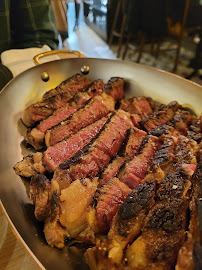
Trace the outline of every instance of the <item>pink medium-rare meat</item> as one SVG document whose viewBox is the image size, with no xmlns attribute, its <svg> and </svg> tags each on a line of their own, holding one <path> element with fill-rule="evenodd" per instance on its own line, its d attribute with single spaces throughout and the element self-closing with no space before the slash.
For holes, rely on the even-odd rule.
<svg viewBox="0 0 202 270">
<path fill-rule="evenodd" d="M 117 175 L 118 172 L 120 168 L 125 161 L 125 157 L 119 156 L 117 157 L 110 163 L 108 165 L 102 174 L 99 180 L 99 186 L 100 186 L 108 182 Z"/>
<path fill-rule="evenodd" d="M 80 178 L 84 178 L 86 177 L 93 178 L 99 171 L 104 169 L 111 159 L 111 158 L 115 156 L 122 144 L 126 136 L 128 129 L 132 127 L 132 123 L 130 119 L 130 115 L 128 113 L 121 110 L 117 110 L 111 117 L 110 121 L 107 123 L 97 139 L 94 142 L 88 152 L 84 155 L 80 161 L 70 167 L 69 173 L 69 177 L 73 180 Z"/>
<path fill-rule="evenodd" d="M 119 77 L 112 77 L 108 82 L 105 87 L 104 90 L 108 94 L 114 98 L 115 102 L 116 102 L 121 99 L 123 98 L 124 94 L 124 79 Z"/>
<path fill-rule="evenodd" d="M 42 100 L 31 105 L 24 110 L 22 118 L 23 123 L 28 127 L 33 127 L 36 123 L 37 122 L 45 119 L 49 116 L 57 109 L 65 105 L 76 93 L 76 92 L 80 91 L 90 84 L 90 80 L 87 78 L 81 75 L 75 75 L 67 80 L 65 84 L 66 90 L 67 91 L 59 91 L 54 89 L 49 91 L 53 91 L 55 94 L 53 95 L 45 94 L 43 99 Z"/>
<path fill-rule="evenodd" d="M 54 114 L 50 116 L 46 119 L 39 123 L 38 130 L 44 133 L 49 129 L 56 125 L 60 122 L 64 120 L 74 113 L 74 112 L 78 110 L 78 107 L 76 106 L 69 106 L 69 103 L 68 106 L 64 106 L 60 108 L 53 113 Z"/>
<path fill-rule="evenodd" d="M 46 169 L 51 172 L 56 170 L 57 167 L 62 163 L 68 160 L 69 160 L 94 138 L 99 132 L 106 122 L 108 118 L 104 117 L 92 124 L 82 129 L 78 132 L 67 139 L 54 145 L 54 146 L 49 147 L 44 153 L 44 162 L 46 165 Z"/>
<path fill-rule="evenodd" d="M 57 143 L 77 132 L 79 130 L 91 124 L 97 120 L 105 116 L 110 112 L 114 110 L 115 103 L 114 102 L 113 98 L 108 95 L 104 93 L 102 95 L 96 96 L 84 107 L 80 109 L 73 114 L 71 118 L 57 126 L 47 131 L 45 138 L 45 140 L 47 147 L 48 147 Z"/>
<path fill-rule="evenodd" d="M 96 80 L 83 90 L 82 92 L 76 93 L 74 97 L 67 103 L 62 107 L 54 111 L 52 115 L 40 122 L 40 124 L 36 127 L 30 130 L 28 130 L 26 135 L 25 140 L 30 144 L 37 150 L 41 150 L 45 145 L 44 139 L 45 137 L 45 132 L 62 121 L 67 119 L 71 115 L 80 108 L 87 103 L 88 100 L 92 98 L 92 97 L 102 93 L 102 91 L 104 87 L 104 82 L 101 80 Z"/>
<path fill-rule="evenodd" d="M 143 117 L 148 116 L 153 113 L 151 106 L 147 98 L 145 97 L 133 97 L 135 98 L 125 99 L 121 101 L 120 109 L 122 109 L 132 114 L 136 114 Z"/>
<path fill-rule="evenodd" d="M 150 135 L 144 138 L 139 150 L 140 153 L 131 160 L 130 162 L 126 163 L 120 171 L 118 175 L 119 180 L 123 182 L 133 189 L 137 187 L 144 178 L 146 176 L 147 170 L 154 157 L 156 152 L 160 146 L 160 142 L 158 138 Z"/>
<path fill-rule="evenodd" d="M 105 184 L 99 189 L 97 190 L 98 196 L 97 200 L 96 215 L 97 226 L 99 231 L 99 233 L 105 233 L 109 230 L 111 222 L 113 218 L 116 214 L 120 205 L 124 202 L 131 190 L 128 186 L 121 182 L 116 178 L 113 178 L 111 181 Z"/>
<path fill-rule="evenodd" d="M 86 104 L 88 100 L 94 96 L 101 94 L 104 87 L 104 82 L 101 80 L 97 80 L 93 82 L 88 86 L 81 92 L 76 93 L 74 97 L 66 104 L 62 107 L 55 111 L 51 116 L 44 120 L 39 124 L 38 128 L 41 132 L 45 132 L 60 122 L 66 119 L 77 110 L 81 107 Z"/>
<path fill-rule="evenodd" d="M 26 142 L 33 146 L 36 150 L 40 150 L 44 148 L 45 144 L 44 141 L 45 137 L 45 133 L 48 129 L 62 121 L 62 118 L 66 118 L 71 115 L 76 111 L 78 110 L 78 108 L 74 106 L 75 107 L 70 107 L 66 106 L 65 108 L 63 107 L 58 110 L 57 110 L 50 116 L 46 119 L 42 121 L 41 122 L 38 126 L 31 129 L 28 129 L 25 138 Z"/>
<path fill-rule="evenodd" d="M 136 155 L 143 140 L 146 136 L 148 134 L 144 131 L 137 128 L 132 128 L 129 135 L 127 145 L 126 143 L 125 151 L 124 155 L 127 159 L 128 160 L 134 156 L 135 155 Z"/>
<path fill-rule="evenodd" d="M 45 99 L 49 98 L 58 94 L 61 94 L 67 92 L 75 92 L 75 93 L 83 89 L 89 84 L 90 84 L 90 80 L 87 77 L 80 74 L 76 74 L 71 77 L 70 77 L 64 81 L 59 85 L 55 88 L 48 91 L 43 95 L 43 99 Z"/>
<path fill-rule="evenodd" d="M 140 145 L 142 141 L 146 135 L 146 132 L 143 131 L 136 128 L 131 128 L 128 135 L 127 142 L 125 148 L 124 154 L 120 156 L 115 158 L 107 167 L 102 174 L 100 178 L 99 185 L 101 185 L 109 181 L 114 177 L 116 176 L 119 170 L 123 163 L 129 161 L 137 152 Z"/>
</svg>

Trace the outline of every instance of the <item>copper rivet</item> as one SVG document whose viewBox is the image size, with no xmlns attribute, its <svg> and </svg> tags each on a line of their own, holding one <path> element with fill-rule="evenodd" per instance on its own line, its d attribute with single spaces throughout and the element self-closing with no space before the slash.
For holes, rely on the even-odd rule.
<svg viewBox="0 0 202 270">
<path fill-rule="evenodd" d="M 41 75 L 41 79 L 45 82 L 47 82 L 49 80 L 49 76 L 47 72 L 43 72 Z"/>
<path fill-rule="evenodd" d="M 87 75 L 88 74 L 90 70 L 89 66 L 84 65 L 81 69 L 81 73 L 84 75 Z"/>
</svg>

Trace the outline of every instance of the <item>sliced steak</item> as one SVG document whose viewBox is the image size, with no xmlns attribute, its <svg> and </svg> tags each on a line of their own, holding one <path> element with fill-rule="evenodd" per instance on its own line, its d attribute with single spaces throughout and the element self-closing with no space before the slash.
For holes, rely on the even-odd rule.
<svg viewBox="0 0 202 270">
<path fill-rule="evenodd" d="M 117 110 L 115 114 L 113 114 L 108 124 L 107 123 L 97 139 L 94 142 L 91 147 L 86 154 L 82 157 L 80 161 L 70 167 L 69 176 L 72 180 L 74 180 L 87 177 L 92 178 L 101 170 L 108 164 L 112 157 L 116 155 L 124 140 L 127 134 L 127 130 L 133 126 L 128 113 L 121 110 Z"/>
<path fill-rule="evenodd" d="M 189 204 L 190 216 L 191 216 L 189 224 L 189 229 L 187 233 L 187 238 L 179 251 L 177 259 L 177 269 L 201 269 L 201 248 L 202 224 L 202 215 L 201 211 L 202 201 L 202 149 L 199 152 L 197 163 L 197 170 L 194 179 L 193 183 L 192 196 L 191 200 Z"/>
<path fill-rule="evenodd" d="M 141 143 L 143 139 L 146 135 L 146 132 L 143 131 L 136 128 L 131 128 L 128 133 L 128 136 L 126 140 L 127 141 L 126 144 L 124 152 L 121 156 L 116 157 L 107 167 L 101 175 L 99 185 L 101 185 L 109 181 L 114 177 L 116 176 L 119 170 L 123 163 L 128 161 L 136 154 Z"/>
<path fill-rule="evenodd" d="M 192 139 L 196 141 L 200 144 L 202 140 L 202 116 L 199 118 L 193 118 L 189 127 L 189 128 L 191 130 L 187 131 L 187 136 Z"/>
<path fill-rule="evenodd" d="M 169 135 L 171 136 L 174 132 L 175 129 L 173 129 L 175 128 L 167 124 L 163 124 L 163 125 L 158 126 L 151 131 L 148 132 L 149 135 L 153 135 L 154 136 L 159 137 L 163 135 Z"/>
<path fill-rule="evenodd" d="M 67 139 L 54 145 L 54 146 L 49 147 L 44 153 L 44 161 L 46 165 L 46 169 L 51 172 L 56 170 L 55 169 L 62 163 L 67 160 L 70 160 L 77 152 L 81 151 L 83 147 L 89 143 L 99 132 L 106 122 L 108 118 L 104 117 L 92 124 L 82 129 Z"/>
<path fill-rule="evenodd" d="M 114 178 L 109 182 L 102 186 L 97 192 L 98 195 L 97 202 L 96 212 L 97 222 L 98 229 L 100 233 L 105 233 L 109 230 L 112 219 L 115 215 L 118 210 L 119 206 L 124 202 L 128 195 L 131 191 L 131 189 L 123 183 L 121 182 L 116 178 Z"/>
<path fill-rule="evenodd" d="M 146 175 L 149 165 L 153 159 L 157 150 L 159 149 L 160 143 L 159 139 L 156 137 L 150 135 L 145 138 L 140 146 L 139 151 L 139 155 L 135 156 L 132 160 L 124 165 L 121 169 L 118 175 L 119 180 L 123 182 L 133 189 L 137 187 L 144 178 Z"/>
<path fill-rule="evenodd" d="M 45 95 L 42 101 L 37 102 L 31 105 L 27 108 L 24 110 L 22 118 L 23 123 L 28 127 L 33 127 L 35 124 L 37 122 L 47 118 L 49 116 L 57 109 L 65 105 L 76 93 L 76 92 L 80 91 L 90 84 L 90 80 L 84 76 L 80 75 L 75 75 L 67 80 L 61 85 L 65 86 L 66 91 L 59 91 L 55 89 L 51 90 L 50 90 L 53 95 L 51 94 L 45 94 Z M 57 89 L 59 89 L 58 86 Z M 68 87 L 69 84 L 69 89 Z"/>
<path fill-rule="evenodd" d="M 194 172 L 193 168 L 187 171 L 184 164 L 189 165 L 193 160 L 191 152 L 195 153 L 195 146 L 191 140 L 184 138 L 186 142 L 179 142 L 176 148 L 181 149 L 176 160 L 178 159 L 180 163 L 175 163 L 172 169 L 163 180 L 157 192 L 156 203 L 150 211 L 146 218 L 142 233 L 127 250 L 126 255 L 128 262 L 128 266 L 132 268 L 150 269 L 172 269 L 176 261 L 178 252 L 185 239 L 187 222 L 187 212 L 190 195 L 188 191 L 190 188 L 192 180 L 192 176 Z"/>
<path fill-rule="evenodd" d="M 71 77 L 70 77 L 64 81 L 55 88 L 48 91 L 43 95 L 43 99 L 45 99 L 49 98 L 58 94 L 62 94 L 66 92 L 77 92 L 82 89 L 84 89 L 89 83 L 90 85 L 90 81 L 87 77 L 80 74 L 76 74 Z"/>
<path fill-rule="evenodd" d="M 174 138 L 169 136 L 167 137 L 166 137 L 162 145 L 158 151 L 156 153 L 154 158 L 149 167 L 148 172 L 148 173 L 144 179 L 144 181 L 148 181 L 155 180 L 159 182 L 159 183 L 163 180 L 166 175 L 171 169 L 175 160 L 175 151 L 176 143 Z"/>
<path fill-rule="evenodd" d="M 176 102 L 172 102 L 162 108 L 162 110 L 154 113 L 145 119 L 144 119 L 141 121 L 139 123 L 142 128 L 147 131 L 151 131 L 157 127 L 167 123 L 172 120 L 173 116 L 174 118 L 175 113 L 179 107 L 179 104 Z"/>
<path fill-rule="evenodd" d="M 66 121 L 62 122 L 57 126 L 46 132 L 45 140 L 47 147 L 53 145 L 74 134 L 79 130 L 91 124 L 97 120 L 105 116 L 110 112 L 114 110 L 114 106 L 115 106 L 113 98 L 108 95 L 104 93 L 100 95 L 95 97 L 84 107 L 80 109 L 73 114 L 71 118 Z"/>
<path fill-rule="evenodd" d="M 62 121 L 67 119 L 69 117 L 80 108 L 87 103 L 87 101 L 91 99 L 92 97 L 102 93 L 103 87 L 104 89 L 104 84 L 102 80 L 96 80 L 83 90 L 82 92 L 76 93 L 74 97 L 67 103 L 62 107 L 53 112 L 53 114 L 49 116 L 49 117 L 42 121 L 40 123 L 37 127 L 27 131 L 26 138 L 25 136 L 26 141 L 30 144 L 37 150 L 41 150 L 44 146 L 44 144 L 45 132 Z"/>
<path fill-rule="evenodd" d="M 105 87 L 104 90 L 108 95 L 112 96 L 115 101 L 116 102 L 121 99 L 123 98 L 124 92 L 124 79 L 119 77 L 112 77 L 108 82 Z"/>
<path fill-rule="evenodd" d="M 133 97 L 135 98 L 126 99 L 121 101 L 120 109 L 122 109 L 132 114 L 136 114 L 140 116 L 142 118 L 144 118 L 148 116 L 153 113 L 151 106 L 148 100 L 148 98 L 144 97 Z"/>
</svg>

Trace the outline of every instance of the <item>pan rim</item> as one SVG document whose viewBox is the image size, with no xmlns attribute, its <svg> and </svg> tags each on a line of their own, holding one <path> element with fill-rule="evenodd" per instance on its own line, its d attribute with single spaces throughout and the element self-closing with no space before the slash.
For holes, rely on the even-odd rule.
<svg viewBox="0 0 202 270">
<path fill-rule="evenodd" d="M 168 74 L 166 75 L 173 77 L 171 78 L 176 78 L 182 81 L 189 83 L 190 85 L 194 85 L 201 88 L 202 90 L 202 85 L 187 79 L 179 75 L 166 71 L 165 70 L 154 67 L 139 63 L 137 63 L 129 61 L 117 59 L 113 59 L 97 58 L 88 58 L 84 57 L 86 58 L 74 58 L 58 59 L 51 61 L 43 63 L 37 66 L 34 66 L 22 72 L 14 77 L 0 90 L 0 94 L 16 79 L 14 78 L 17 78 L 24 75 L 25 74 L 38 67 L 42 67 L 47 65 L 51 63 L 53 64 L 59 61 L 61 62 L 72 61 L 80 61 L 84 59 L 88 61 L 89 60 L 107 61 L 116 63 L 116 62 L 124 64 L 134 65 L 136 66 L 140 66 L 149 70 L 152 70 L 160 72 L 162 74 Z"/>
</svg>

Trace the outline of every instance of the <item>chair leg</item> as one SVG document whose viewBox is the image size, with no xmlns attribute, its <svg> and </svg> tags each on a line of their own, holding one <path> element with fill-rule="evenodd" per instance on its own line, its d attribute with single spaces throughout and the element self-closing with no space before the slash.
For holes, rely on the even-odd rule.
<svg viewBox="0 0 202 270">
<path fill-rule="evenodd" d="M 176 72 L 177 70 L 178 62 L 179 60 L 181 47 L 184 34 L 184 31 L 187 17 L 190 4 L 190 0 L 186 0 L 185 2 L 185 6 L 184 11 L 182 22 L 180 35 L 179 37 L 178 44 L 177 48 L 175 61 L 174 63 L 173 72 Z"/>
<path fill-rule="evenodd" d="M 117 6 L 115 14 L 113 21 L 111 32 L 108 44 L 110 48 L 112 45 L 114 35 L 114 32 L 116 28 L 118 18 L 121 6 L 121 0 L 119 0 L 117 4 Z"/>
<path fill-rule="evenodd" d="M 139 52 L 138 57 L 136 62 L 139 63 L 142 55 L 143 50 L 145 43 L 145 35 L 143 34 L 141 34 L 140 43 Z"/>
<path fill-rule="evenodd" d="M 160 40 L 157 40 L 156 52 L 155 53 L 155 58 L 158 58 L 160 52 L 160 48 L 161 42 Z"/>
<path fill-rule="evenodd" d="M 127 38 L 124 51 L 122 56 L 122 60 L 124 60 L 128 50 L 128 46 L 130 41 L 132 37 L 132 33 L 129 33 Z"/>
<path fill-rule="evenodd" d="M 123 18 L 121 26 L 120 34 L 119 43 L 118 41 L 118 46 L 117 57 L 121 56 L 120 55 L 120 53 L 122 45 L 124 33 L 126 21 L 126 15 L 124 15 Z"/>
<path fill-rule="evenodd" d="M 154 53 L 154 39 L 152 38 L 151 40 L 150 51 L 153 56 Z"/>
</svg>

